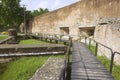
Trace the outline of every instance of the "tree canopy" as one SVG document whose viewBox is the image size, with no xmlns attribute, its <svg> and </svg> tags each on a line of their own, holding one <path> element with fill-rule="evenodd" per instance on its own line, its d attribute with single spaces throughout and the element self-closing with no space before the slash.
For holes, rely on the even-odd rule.
<svg viewBox="0 0 120 80">
<path fill-rule="evenodd" d="M 20 0 L 0 0 L 0 24 L 5 26 L 8 27 L 18 25 L 23 21 L 23 16 L 22 16 L 24 13 L 24 9 L 26 8 L 20 7 L 19 1 L 20 3 Z"/>
<path fill-rule="evenodd" d="M 44 14 L 45 13 L 49 12 L 49 11 L 46 7 L 46 9 L 39 8 L 38 10 L 34 10 L 32 13 L 32 16 L 35 16 L 33 17 Z"/>
<path fill-rule="evenodd" d="M 39 15 L 43 14 L 44 13 L 49 12 L 47 8 L 45 9 L 40 8 L 40 9 L 32 11 L 25 10 L 27 9 L 25 7 L 21 7 L 20 5 L 20 1 L 22 0 L 0 0 L 0 25 L 2 25 L 6 27 L 19 26 L 23 21 L 24 23 L 24 16 L 26 21 L 27 20 Z"/>
</svg>

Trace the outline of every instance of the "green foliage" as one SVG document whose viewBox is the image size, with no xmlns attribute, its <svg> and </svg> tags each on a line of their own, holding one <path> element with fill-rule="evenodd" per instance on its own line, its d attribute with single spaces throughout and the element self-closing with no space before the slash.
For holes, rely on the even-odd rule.
<svg viewBox="0 0 120 80">
<path fill-rule="evenodd" d="M 65 55 L 52 55 L 49 57 L 56 58 L 61 58 L 65 59 Z"/>
<path fill-rule="evenodd" d="M 0 63 L 0 79 L 2 74 L 3 74 L 7 67 L 7 64 L 5 63 Z"/>
<path fill-rule="evenodd" d="M 120 80 L 120 65 L 118 65 L 114 64 L 113 71 L 113 75 L 115 79 L 116 80 Z"/>
<path fill-rule="evenodd" d="M 22 16 L 24 13 L 24 8 L 20 7 L 20 3 L 19 5 L 20 1 L 21 0 L 0 0 L 1 1 L 0 6 L 0 24 L 6 26 L 6 27 L 17 26 L 23 21 L 23 16 Z"/>
<path fill-rule="evenodd" d="M 20 1 L 22 0 L 0 0 L 0 25 L 4 26 L 5 29 L 6 27 L 6 29 L 11 27 L 18 28 L 21 23 L 25 21 L 26 22 L 30 19 L 36 16 L 40 15 L 44 13 L 49 12 L 47 8 L 45 9 L 40 8 L 39 10 L 34 10 L 33 12 L 26 10 L 26 7 L 25 6 L 23 7 L 20 6 Z"/>
<path fill-rule="evenodd" d="M 3 66 L 0 65 L 0 70 L 1 68 L 4 69 L 0 71 L 0 73 L 2 73 L 4 70 L 4 73 L 3 74 L 0 74 L 0 80 L 26 80 L 30 79 L 37 69 L 41 67 L 47 60 L 49 57 L 47 56 L 43 56 L 45 57 L 37 57 L 23 58 L 19 59 L 15 61 L 10 62 L 3 65 L 2 63 Z"/>
<path fill-rule="evenodd" d="M 3 40 L 8 37 L 6 36 L 0 36 L 0 40 Z"/>
<path fill-rule="evenodd" d="M 108 71 L 110 70 L 110 60 L 105 56 L 99 56 L 97 57 L 100 62 L 105 66 Z"/>
<path fill-rule="evenodd" d="M 8 32 L 6 31 L 0 33 L 3 35 L 8 35 Z"/>
<path fill-rule="evenodd" d="M 29 39 L 27 40 L 21 40 L 19 44 L 45 44 L 47 42 L 40 41 L 33 39 Z"/>
<path fill-rule="evenodd" d="M 34 10 L 32 13 L 32 15 L 33 17 L 44 14 L 45 13 L 49 12 L 49 11 L 46 7 L 46 9 L 39 8 L 38 10 Z"/>
<path fill-rule="evenodd" d="M 95 46 L 90 46 L 90 48 L 93 54 L 95 55 Z"/>
</svg>

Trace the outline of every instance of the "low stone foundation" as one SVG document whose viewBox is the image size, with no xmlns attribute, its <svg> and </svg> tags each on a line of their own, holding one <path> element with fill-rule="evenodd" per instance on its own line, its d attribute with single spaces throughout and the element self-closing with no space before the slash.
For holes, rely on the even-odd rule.
<svg viewBox="0 0 120 80">
<path fill-rule="evenodd" d="M 63 70 L 64 64 L 64 59 L 58 58 L 49 58 L 47 62 L 39 69 L 37 70 L 31 79 L 28 80 L 59 80 L 61 73 L 62 68 Z"/>
<path fill-rule="evenodd" d="M 67 47 L 65 45 L 59 44 L 44 44 L 40 45 L 40 44 L 35 45 L 37 44 L 33 45 L 20 45 L 14 44 L 10 44 L 8 45 L 0 45 L 0 54 L 5 54 L 18 53 L 32 53 L 45 52 L 57 52 L 62 51 L 66 52 Z"/>
<path fill-rule="evenodd" d="M 13 58 L 0 58 L 0 63 L 4 63 L 9 62 L 15 59 Z"/>
</svg>

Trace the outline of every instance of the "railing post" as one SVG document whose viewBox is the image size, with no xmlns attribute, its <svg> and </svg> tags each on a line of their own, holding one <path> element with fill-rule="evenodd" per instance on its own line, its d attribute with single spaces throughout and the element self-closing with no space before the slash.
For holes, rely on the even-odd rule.
<svg viewBox="0 0 120 80">
<path fill-rule="evenodd" d="M 67 56 L 66 54 L 67 58 L 67 67 L 69 65 L 69 61 L 70 53 L 70 46 L 68 47 Z"/>
<path fill-rule="evenodd" d="M 85 44 L 87 44 L 87 37 L 85 37 Z"/>
<path fill-rule="evenodd" d="M 47 34 L 45 34 L 45 40 L 47 43 Z"/>
<path fill-rule="evenodd" d="M 80 43 L 81 41 L 81 35 L 80 37 Z"/>
<path fill-rule="evenodd" d="M 86 43 L 86 37 L 84 37 L 85 45 Z"/>
<path fill-rule="evenodd" d="M 95 52 L 95 56 L 97 56 L 98 48 L 98 43 L 96 43 Z"/>
<path fill-rule="evenodd" d="M 60 35 L 60 41 L 62 41 L 62 35 Z"/>
<path fill-rule="evenodd" d="M 66 59 L 64 62 L 65 67 L 64 65 L 63 76 L 63 80 L 65 80 L 66 76 L 65 78 L 66 74 Z"/>
<path fill-rule="evenodd" d="M 111 52 L 111 58 L 110 69 L 110 73 L 112 73 L 113 66 L 114 58 L 115 52 L 114 54 L 112 50 Z"/>
<path fill-rule="evenodd" d="M 41 41 L 43 41 L 43 34 L 41 34 Z"/>
<path fill-rule="evenodd" d="M 72 47 L 72 36 L 70 39 L 70 47 Z"/>
<path fill-rule="evenodd" d="M 55 40 L 56 44 L 58 44 L 58 40 Z"/>
<path fill-rule="evenodd" d="M 52 39 L 50 39 L 50 43 L 52 43 Z"/>
<path fill-rule="evenodd" d="M 66 45 L 66 42 L 64 40 L 64 45 Z"/>
<path fill-rule="evenodd" d="M 89 38 L 89 50 L 91 46 L 91 38 Z"/>
</svg>

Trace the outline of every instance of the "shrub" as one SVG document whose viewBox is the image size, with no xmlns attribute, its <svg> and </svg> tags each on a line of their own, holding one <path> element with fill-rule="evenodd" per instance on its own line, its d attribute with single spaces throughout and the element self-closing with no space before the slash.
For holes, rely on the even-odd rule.
<svg viewBox="0 0 120 80">
<path fill-rule="evenodd" d="M 8 33 L 9 32 L 5 31 L 0 34 L 4 35 L 8 35 Z"/>
</svg>

